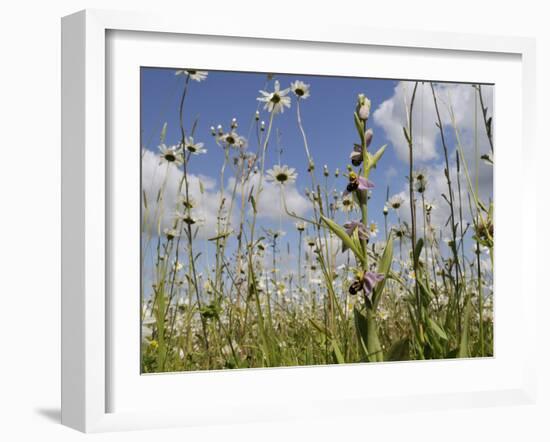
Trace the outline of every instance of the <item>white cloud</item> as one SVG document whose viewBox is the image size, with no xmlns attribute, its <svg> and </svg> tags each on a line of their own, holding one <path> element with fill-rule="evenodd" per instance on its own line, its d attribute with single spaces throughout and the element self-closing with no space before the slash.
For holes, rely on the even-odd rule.
<svg viewBox="0 0 550 442">
<path fill-rule="evenodd" d="M 151 151 L 145 150 L 142 157 L 142 188 L 147 198 L 149 222 L 156 224 L 161 219 L 161 231 L 171 226 L 176 208 L 176 203 L 185 193 L 185 186 L 180 187 L 184 172 L 171 165 L 168 169 L 166 163 L 160 164 L 160 157 Z M 218 210 L 221 199 L 221 193 L 215 179 L 205 175 L 188 174 L 189 196 L 197 204 L 193 215 L 204 220 L 204 224 L 198 231 L 198 238 L 208 238 L 216 235 Z M 258 217 L 265 220 L 283 221 L 292 219 L 284 211 L 281 199 L 280 185 L 263 180 L 263 190 L 257 202 Z M 288 210 L 300 216 L 306 215 L 312 205 L 297 189 L 294 184 L 284 186 L 284 196 Z M 237 199 L 233 207 L 230 225 L 236 228 L 238 211 L 242 194 L 239 184 L 236 191 Z M 231 177 L 228 181 L 225 191 L 226 200 L 225 209 L 229 210 L 231 195 L 236 178 Z M 259 175 L 254 175 L 246 185 L 245 194 L 247 196 L 252 185 L 256 189 L 259 183 Z M 162 201 L 157 202 L 157 194 L 163 185 Z"/>
<path fill-rule="evenodd" d="M 454 114 L 455 121 L 467 168 L 474 188 L 476 181 L 476 142 L 477 144 L 478 171 L 477 176 L 480 198 L 486 202 L 493 197 L 493 167 L 478 159 L 482 154 L 491 152 L 476 91 L 470 84 L 437 84 L 435 89 L 449 157 L 449 167 L 453 184 L 455 208 L 455 222 L 459 222 L 458 208 L 459 198 L 457 184 L 457 153 L 458 139 L 452 126 L 451 109 Z M 435 125 L 437 118 L 430 83 L 419 84 L 417 92 L 413 116 L 413 124 L 415 169 L 422 168 L 427 172 L 428 184 L 425 194 L 426 200 L 437 205 L 432 214 L 432 224 L 443 228 L 450 214 L 449 207 L 442 194 L 448 197 L 449 192 L 445 173 L 445 158 L 439 130 Z M 383 127 L 399 158 L 408 163 L 408 147 L 403 134 L 406 116 L 404 100 L 410 100 L 414 82 L 400 82 L 395 89 L 392 97 L 384 102 L 374 113 L 375 122 Z M 464 166 L 460 159 L 460 180 L 462 195 L 463 219 L 471 220 L 468 198 L 468 183 Z M 410 210 L 408 186 L 406 182 L 400 192 L 406 201 L 399 211 L 401 219 L 410 223 Z M 493 115 L 493 87 L 482 86 L 484 104 L 488 107 L 488 117 Z M 423 228 L 420 220 L 419 229 Z M 417 210 L 421 210 L 420 202 Z"/>
<path fill-rule="evenodd" d="M 259 218 L 267 219 L 277 221 L 281 219 L 282 221 L 293 219 L 286 214 L 282 199 L 282 191 L 284 196 L 284 200 L 289 211 L 299 216 L 305 216 L 311 207 L 311 203 L 299 192 L 294 183 L 285 184 L 282 190 L 279 184 L 267 181 L 264 176 L 262 187 L 263 185 L 263 189 L 257 201 L 256 201 Z M 251 188 L 258 189 L 260 174 L 252 176 L 245 190 L 247 197 Z M 235 182 L 235 178 L 231 177 L 228 182 L 228 188 L 232 189 Z M 238 188 L 237 192 L 240 196 L 242 191 Z"/>
<path fill-rule="evenodd" d="M 385 169 L 384 174 L 386 181 L 389 181 L 393 179 L 398 174 L 397 170 L 394 166 L 390 166 Z"/>
<path fill-rule="evenodd" d="M 438 105 L 444 129 L 449 129 L 451 125 L 451 106 L 454 113 L 456 125 L 460 128 L 461 139 L 465 152 L 473 153 L 474 129 L 475 114 L 477 114 L 478 147 L 480 152 L 487 152 L 489 147 L 476 90 L 469 84 L 444 83 L 435 85 L 435 90 L 438 101 Z M 438 159 L 441 160 L 443 156 L 439 130 L 436 126 L 437 116 L 430 84 L 426 82 L 418 85 L 413 111 L 413 132 L 414 154 L 415 161 L 420 163 Z M 375 123 L 383 128 L 390 143 L 397 153 L 398 158 L 405 162 L 409 161 L 409 149 L 402 128 L 407 125 L 407 115 L 414 86 L 414 82 L 408 81 L 402 81 L 395 87 L 393 96 L 381 104 L 379 108 L 374 111 L 373 116 Z M 488 108 L 488 114 L 493 115 L 493 87 L 487 86 L 482 86 L 484 103 Z M 454 135 L 446 139 L 449 149 L 453 149 L 456 143 Z"/>
<path fill-rule="evenodd" d="M 373 114 L 374 122 L 383 128 L 390 143 L 396 151 L 398 157 L 403 161 L 408 161 L 409 155 L 409 148 L 404 135 L 403 127 L 407 125 L 407 116 L 414 85 L 412 82 L 399 82 L 394 91 L 394 95 L 379 106 Z M 419 85 L 413 108 L 413 130 L 414 152 L 415 158 L 419 161 L 429 161 L 438 157 L 436 149 L 436 128 L 434 124 L 435 118 L 435 112 L 429 100 L 432 96 L 427 94 L 429 86 L 423 88 Z"/>
<path fill-rule="evenodd" d="M 156 223 L 160 217 L 161 223 L 161 230 L 171 227 L 177 202 L 185 193 L 185 185 L 180 187 L 183 175 L 182 171 L 172 166 L 168 168 L 166 163 L 160 164 L 159 155 L 145 149 L 142 156 L 142 189 L 146 196 L 150 221 Z M 217 214 L 220 200 L 220 194 L 216 187 L 216 181 L 209 176 L 188 174 L 189 196 L 197 205 L 193 216 L 204 219 L 205 224 L 199 229 L 198 236 L 202 238 L 214 236 L 216 229 Z M 157 198 L 159 191 L 163 185 L 162 200 L 157 203 Z"/>
</svg>

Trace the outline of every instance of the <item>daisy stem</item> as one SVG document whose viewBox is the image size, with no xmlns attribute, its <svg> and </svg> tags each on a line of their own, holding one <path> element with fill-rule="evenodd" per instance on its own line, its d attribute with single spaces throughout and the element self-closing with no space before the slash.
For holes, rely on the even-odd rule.
<svg viewBox="0 0 550 442">
<path fill-rule="evenodd" d="M 194 263 L 193 242 L 193 236 L 191 226 L 191 224 L 187 223 L 188 250 L 189 262 L 189 286 L 193 285 L 196 296 L 203 333 L 203 337 L 206 351 L 208 352 L 209 346 L 206 319 L 203 315 L 202 310 L 202 304 L 199 293 L 197 276 Z M 181 142 L 184 150 L 183 155 L 183 178 L 185 186 L 185 200 L 189 202 L 189 191 L 188 168 L 188 164 L 189 158 L 185 151 L 185 139 L 184 116 L 184 105 L 188 90 L 190 77 L 187 74 L 184 88 L 180 102 L 179 111 L 179 119 L 181 135 Z M 190 212 L 190 206 L 186 209 Z"/>
<path fill-rule="evenodd" d="M 298 124 L 303 140 L 307 158 L 308 160 L 308 167 L 313 164 L 309 149 L 306 135 L 303 126 L 301 118 L 300 105 L 300 98 L 298 98 L 297 101 L 297 120 Z"/>
</svg>

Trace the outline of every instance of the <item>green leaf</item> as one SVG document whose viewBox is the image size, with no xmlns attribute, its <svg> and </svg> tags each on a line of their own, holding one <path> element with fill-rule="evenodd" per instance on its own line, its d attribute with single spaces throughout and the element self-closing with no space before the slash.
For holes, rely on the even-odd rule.
<svg viewBox="0 0 550 442">
<path fill-rule="evenodd" d="M 368 354 L 368 350 L 367 346 L 368 338 L 368 331 L 367 320 L 365 316 L 356 308 L 354 308 L 354 317 L 357 336 L 360 345 L 360 349 L 363 350 L 363 355 L 366 361 Z"/>
<path fill-rule="evenodd" d="M 383 362 L 384 358 L 380 342 L 378 336 L 378 329 L 376 321 L 375 316 L 374 310 L 368 308 L 367 313 L 367 320 L 368 334 L 367 347 L 369 352 L 368 357 L 370 362 Z"/>
<path fill-rule="evenodd" d="M 427 307 L 430 303 L 433 297 L 433 295 L 431 291 L 425 284 L 423 280 L 423 276 L 421 271 L 417 270 L 416 280 L 422 296 L 423 304 Z"/>
<path fill-rule="evenodd" d="M 403 129 L 404 135 L 406 139 L 408 144 L 412 144 L 410 142 L 410 137 L 408 131 L 406 127 L 403 127 Z"/>
<path fill-rule="evenodd" d="M 344 364 L 345 362 L 345 360 L 339 347 L 336 341 L 335 340 L 331 340 L 331 344 L 333 349 L 334 354 L 339 365 L 340 364 Z"/>
<path fill-rule="evenodd" d="M 352 234 L 351 239 L 355 245 L 355 246 L 357 249 L 362 251 L 363 250 L 359 236 L 358 230 L 356 229 L 355 229 Z"/>
<path fill-rule="evenodd" d="M 356 242 L 352 240 L 346 232 L 341 226 L 325 216 L 321 215 L 322 221 L 342 240 L 346 247 L 352 250 L 359 261 L 363 262 L 365 259 L 361 251 L 357 246 Z"/>
<path fill-rule="evenodd" d="M 415 247 L 414 262 L 414 268 L 416 269 L 418 265 L 419 259 L 423 246 L 423 240 L 421 237 L 417 242 Z"/>
<path fill-rule="evenodd" d="M 331 336 L 330 332 L 323 326 L 322 326 L 312 319 L 310 318 L 308 318 L 309 322 L 313 325 L 313 327 L 326 336 L 329 337 Z"/>
<path fill-rule="evenodd" d="M 372 154 L 372 158 L 369 165 L 370 167 L 368 168 L 375 168 L 378 162 L 381 158 L 385 151 L 387 147 L 387 143 L 380 148 L 378 150 L 373 156 Z"/>
<path fill-rule="evenodd" d="M 409 359 L 409 339 L 408 337 L 398 341 L 391 346 L 388 352 L 386 359 L 388 361 L 401 361 Z"/>
<path fill-rule="evenodd" d="M 463 327 L 462 332 L 459 349 L 458 356 L 460 358 L 465 358 L 469 357 L 469 325 L 471 313 L 471 303 L 470 301 L 471 295 L 468 295 L 465 300 L 464 317 Z"/>
<path fill-rule="evenodd" d="M 430 318 L 428 318 L 428 323 L 431 329 L 441 338 L 446 341 L 448 340 L 448 336 L 447 335 L 440 325 L 435 321 Z"/>
<path fill-rule="evenodd" d="M 161 144 L 165 142 L 167 130 L 167 123 L 166 121 L 163 125 L 160 136 L 160 142 Z"/>
<path fill-rule="evenodd" d="M 255 199 L 251 193 L 250 197 L 250 201 L 252 205 L 254 213 L 256 214 L 257 212 L 256 204 Z"/>
<path fill-rule="evenodd" d="M 373 302 L 375 309 L 378 304 L 380 300 L 381 295 L 384 289 L 386 280 L 389 272 L 390 272 L 393 258 L 393 236 L 391 232 L 390 232 L 384 252 L 378 266 L 378 273 L 385 275 L 384 279 L 377 284 L 374 288 L 373 293 Z"/>
</svg>

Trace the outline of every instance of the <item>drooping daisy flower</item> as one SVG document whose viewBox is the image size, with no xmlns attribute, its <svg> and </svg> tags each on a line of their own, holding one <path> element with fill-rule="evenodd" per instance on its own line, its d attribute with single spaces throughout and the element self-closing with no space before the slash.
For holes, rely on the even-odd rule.
<svg viewBox="0 0 550 442">
<path fill-rule="evenodd" d="M 273 182 L 277 182 L 282 185 L 295 182 L 297 178 L 297 174 L 294 168 L 290 168 L 286 165 L 282 166 L 276 165 L 273 168 L 267 171 L 266 176 L 268 180 Z"/>
<path fill-rule="evenodd" d="M 292 83 L 291 84 L 291 89 L 295 95 L 299 98 L 304 99 L 309 98 L 310 94 L 309 90 L 311 86 L 299 80 L 296 81 Z"/>
<path fill-rule="evenodd" d="M 404 202 L 403 196 L 402 198 L 401 195 L 397 194 L 393 196 L 388 200 L 388 203 L 389 205 L 392 209 L 397 210 L 398 210 Z"/>
<path fill-rule="evenodd" d="M 225 133 L 219 137 L 219 142 L 228 146 L 228 147 L 239 148 L 243 148 L 243 149 L 247 146 L 247 142 L 246 138 L 239 135 L 236 131 L 232 130 L 231 132 Z"/>
<path fill-rule="evenodd" d="M 355 172 L 350 172 L 349 177 L 349 182 L 344 193 L 346 195 L 354 191 L 367 191 L 375 187 L 374 184 L 364 177 L 356 174 Z"/>
<path fill-rule="evenodd" d="M 196 207 L 197 205 L 196 201 L 191 197 L 186 197 L 184 196 L 181 200 L 181 204 L 187 209 L 192 209 Z"/>
<path fill-rule="evenodd" d="M 203 147 L 205 143 L 195 143 L 193 137 L 186 137 L 185 140 L 185 149 L 192 154 L 197 155 L 206 153 L 208 151 Z"/>
<path fill-rule="evenodd" d="M 189 76 L 190 79 L 195 81 L 200 82 L 206 79 L 208 75 L 208 71 L 187 70 L 179 70 L 177 71 L 176 71 L 175 75 L 180 75 L 184 74 Z"/>
<path fill-rule="evenodd" d="M 295 225 L 298 231 L 303 232 L 305 230 L 306 226 L 304 222 L 296 222 L 296 224 Z"/>
<path fill-rule="evenodd" d="M 195 216 L 189 207 L 185 212 L 176 211 L 174 216 L 175 218 L 180 220 L 189 225 L 193 225 L 195 224 L 199 225 L 203 225 L 205 221 L 204 218 L 203 218 L 199 216 Z"/>
<path fill-rule="evenodd" d="M 259 91 L 262 96 L 257 98 L 258 101 L 265 103 L 264 107 L 268 112 L 272 112 L 275 114 L 280 112 L 284 112 L 284 106 L 290 108 L 291 99 L 287 96 L 290 90 L 289 88 L 281 90 L 279 81 L 277 79 L 274 83 L 274 92 L 269 92 L 261 90 Z"/>
<path fill-rule="evenodd" d="M 164 145 L 166 144 L 161 144 L 159 147 L 161 162 L 163 161 L 169 163 L 173 163 L 176 165 L 182 165 L 183 161 L 182 153 L 179 145 L 169 146 Z"/>
<path fill-rule="evenodd" d="M 414 185 L 417 192 L 422 193 L 426 190 L 427 182 L 427 175 L 425 171 L 422 170 L 413 172 L 413 175 Z"/>
<path fill-rule="evenodd" d="M 345 212 L 351 212 L 357 205 L 355 200 L 351 194 L 350 194 L 343 196 L 342 200 L 340 201 L 339 206 Z"/>
<path fill-rule="evenodd" d="M 179 232 L 175 229 L 169 229 L 167 228 L 163 230 L 166 237 L 168 240 L 172 240 L 177 237 L 179 236 Z"/>
<path fill-rule="evenodd" d="M 488 246 L 492 246 L 493 242 L 494 232 L 494 225 L 492 220 L 490 216 L 484 217 L 480 214 L 476 219 L 474 223 L 474 238 L 478 241 L 483 245 Z"/>
<path fill-rule="evenodd" d="M 403 224 L 403 225 L 396 226 L 393 228 L 395 233 L 396 238 L 400 239 L 405 237 L 408 233 L 408 231 L 407 227 Z"/>
<path fill-rule="evenodd" d="M 373 237 L 377 237 L 376 236 L 379 230 L 378 227 L 377 223 L 373 221 L 372 220 L 368 227 L 368 230 L 369 236 Z"/>
</svg>

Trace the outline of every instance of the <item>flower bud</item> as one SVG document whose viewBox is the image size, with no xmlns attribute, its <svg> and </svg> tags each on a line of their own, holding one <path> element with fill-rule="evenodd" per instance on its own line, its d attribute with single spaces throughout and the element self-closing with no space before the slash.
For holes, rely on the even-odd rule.
<svg viewBox="0 0 550 442">
<path fill-rule="evenodd" d="M 361 106 L 358 113 L 360 118 L 360 119 L 365 121 L 369 118 L 370 112 L 370 100 L 368 103 Z"/>
<path fill-rule="evenodd" d="M 373 136 L 373 131 L 370 127 L 365 133 L 365 137 L 366 145 L 368 148 L 371 143 Z"/>
<path fill-rule="evenodd" d="M 361 120 L 366 121 L 368 118 L 370 114 L 371 104 L 370 100 L 363 94 L 359 94 L 358 97 L 356 110 L 358 115 Z"/>
</svg>

